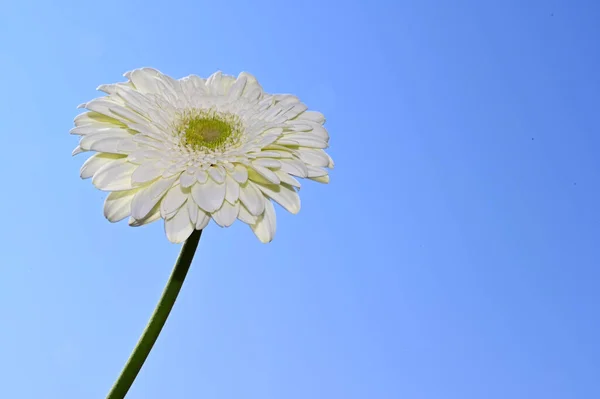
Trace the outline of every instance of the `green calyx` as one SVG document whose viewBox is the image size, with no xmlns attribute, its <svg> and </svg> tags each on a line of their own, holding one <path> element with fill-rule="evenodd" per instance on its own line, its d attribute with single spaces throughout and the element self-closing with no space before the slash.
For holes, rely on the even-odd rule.
<svg viewBox="0 0 600 399">
<path fill-rule="evenodd" d="M 236 142 L 241 134 L 241 124 L 235 115 L 218 113 L 213 110 L 196 110 L 185 112 L 182 116 L 180 126 L 178 130 L 182 133 L 182 144 L 196 150 L 200 150 L 204 149 L 215 150 L 224 149 L 225 146 Z"/>
</svg>

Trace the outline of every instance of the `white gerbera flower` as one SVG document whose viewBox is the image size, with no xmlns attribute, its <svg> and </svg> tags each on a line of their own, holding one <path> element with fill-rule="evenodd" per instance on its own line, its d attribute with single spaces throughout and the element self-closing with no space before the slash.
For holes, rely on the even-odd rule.
<svg viewBox="0 0 600 399">
<path fill-rule="evenodd" d="M 77 116 L 71 133 L 82 136 L 79 145 L 73 152 L 96 151 L 81 167 L 81 178 L 91 178 L 95 188 L 110 192 L 105 202 L 104 213 L 109 221 L 116 222 L 129 216 L 129 226 L 140 226 L 164 218 L 166 235 L 171 242 L 178 243 L 185 241 L 195 229 L 203 229 L 212 218 L 219 226 L 228 227 L 237 219 L 247 223 L 262 242 L 271 242 L 276 226 L 272 199 L 294 215 L 300 210 L 299 183 L 295 176 L 326 183 L 330 180 L 326 168 L 333 168 L 333 161 L 324 150 L 328 145 L 329 136 L 323 125 L 325 118 L 321 113 L 310 111 L 293 95 L 274 95 L 265 93 L 252 75 L 243 72 L 237 78 L 217 72 L 207 79 L 192 75 L 178 81 L 150 68 L 141 68 L 125 74 L 128 82 L 101 86 L 97 89 L 108 94 L 80 106 L 90 111 Z"/>
</svg>

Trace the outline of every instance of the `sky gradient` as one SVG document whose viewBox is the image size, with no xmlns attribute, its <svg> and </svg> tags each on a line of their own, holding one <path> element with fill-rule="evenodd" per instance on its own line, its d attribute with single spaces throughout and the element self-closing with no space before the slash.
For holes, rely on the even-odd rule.
<svg viewBox="0 0 600 399">
<path fill-rule="evenodd" d="M 225 230 L 209 224 L 174 311 L 127 399 L 587 399 L 600 397 L 600 289 L 600 134 L 600 3 L 592 1 L 260 1 L 115 1 L 91 2 L 22 0 L 5 3 L 0 11 L 0 112 L 3 228 L 0 232 L 0 397 L 15 399 L 83 399 L 104 398 L 136 342 L 162 291 L 180 247 L 167 242 L 161 221 L 139 229 L 107 222 L 101 213 L 105 195 L 78 176 L 86 155 L 70 156 L 78 138 L 69 135 L 77 105 L 98 96 L 97 85 L 122 81 L 123 72 L 146 65 L 177 78 L 192 74 L 206 77 L 217 70 L 236 75 L 243 70 L 254 74 L 267 92 L 294 93 L 311 109 L 325 113 L 331 139 L 329 152 L 336 163 L 329 186 L 307 181 L 301 189 L 302 211 L 294 216 L 277 207 L 277 233 L 272 244 L 262 245 L 241 222 Z"/>
</svg>

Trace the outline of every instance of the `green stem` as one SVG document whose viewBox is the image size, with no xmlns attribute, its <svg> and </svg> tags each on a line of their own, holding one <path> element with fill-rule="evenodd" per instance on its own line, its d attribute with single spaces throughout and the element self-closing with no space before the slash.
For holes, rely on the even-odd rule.
<svg viewBox="0 0 600 399">
<path fill-rule="evenodd" d="M 185 242 L 182 248 L 173 270 L 160 299 L 144 331 L 117 380 L 108 395 L 106 399 L 123 399 L 129 390 L 149 354 L 161 331 L 167 319 L 180 291 L 192 261 L 201 236 L 202 230 L 195 230 Z"/>
</svg>

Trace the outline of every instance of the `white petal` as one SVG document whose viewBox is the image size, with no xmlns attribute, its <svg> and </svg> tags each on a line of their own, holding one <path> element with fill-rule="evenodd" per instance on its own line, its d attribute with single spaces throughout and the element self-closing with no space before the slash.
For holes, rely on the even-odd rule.
<svg viewBox="0 0 600 399">
<path fill-rule="evenodd" d="M 271 170 L 261 166 L 252 164 L 253 171 L 257 172 L 263 179 L 255 179 L 253 173 L 249 174 L 249 177 L 251 180 L 261 182 L 261 180 L 266 180 L 267 184 L 279 184 L 280 181 L 277 175 Z"/>
<path fill-rule="evenodd" d="M 116 93 L 119 97 L 123 99 L 128 108 L 130 108 L 144 117 L 148 117 L 147 110 L 154 106 L 153 105 L 149 98 L 137 90 L 132 86 L 125 86 L 117 89 Z"/>
<path fill-rule="evenodd" d="M 283 146 L 275 144 L 271 144 L 263 149 L 267 150 L 272 151 L 270 150 L 276 151 L 280 154 L 282 158 L 291 158 L 292 154 L 291 153 L 296 150 Z"/>
<path fill-rule="evenodd" d="M 286 159 L 281 161 L 282 167 L 280 169 L 292 175 L 300 177 L 307 177 L 308 173 L 308 169 L 306 165 L 302 162 L 294 159 Z"/>
<path fill-rule="evenodd" d="M 282 135 L 283 133 L 283 128 L 281 127 L 273 127 L 269 128 L 262 133 L 262 136 L 276 136 L 278 137 Z"/>
<path fill-rule="evenodd" d="M 180 83 L 176 80 L 164 74 L 160 73 L 158 77 L 158 85 L 160 89 L 160 94 L 164 96 L 170 102 L 172 106 L 180 106 L 179 97 L 183 96 L 183 92 L 181 88 Z"/>
<path fill-rule="evenodd" d="M 272 169 L 277 169 L 281 168 L 281 164 L 278 160 L 274 159 L 264 158 L 259 158 L 252 161 L 252 166 L 256 165 Z"/>
<path fill-rule="evenodd" d="M 206 83 L 206 85 L 209 89 L 212 95 L 218 96 L 224 94 L 224 89 L 222 83 L 222 76 L 223 76 L 221 71 L 217 71 L 207 78 Z"/>
<path fill-rule="evenodd" d="M 225 180 L 225 172 L 219 168 L 215 167 L 210 167 L 208 170 L 210 177 L 218 183 L 223 183 Z"/>
<path fill-rule="evenodd" d="M 261 119 L 263 119 L 270 122 L 274 120 L 277 116 L 279 114 L 284 112 L 284 111 L 281 107 L 277 106 L 272 106 L 274 107 L 269 108 L 262 114 Z"/>
<path fill-rule="evenodd" d="M 164 170 L 164 164 L 160 161 L 151 161 L 139 165 L 132 175 L 132 184 L 141 184 L 149 182 L 161 176 Z"/>
<path fill-rule="evenodd" d="M 323 141 L 328 142 L 329 140 L 329 135 L 327 131 L 324 127 L 320 126 L 313 126 L 311 131 L 308 133 L 318 138 Z"/>
<path fill-rule="evenodd" d="M 195 75 L 191 75 L 184 78 L 179 81 L 182 90 L 187 100 L 189 105 L 193 107 L 200 105 L 201 100 L 203 96 L 207 94 L 207 90 L 204 79 L 201 78 Z"/>
<path fill-rule="evenodd" d="M 249 181 L 240 187 L 240 199 L 241 201 L 251 214 L 257 216 L 263 213 L 265 205 L 265 200 L 264 196 L 256 186 L 255 184 Z"/>
<path fill-rule="evenodd" d="M 132 204 L 132 217 L 139 220 L 145 218 L 148 214 L 165 195 L 167 191 L 171 188 L 176 179 L 174 176 L 168 179 L 161 179 L 144 188 L 137 193 L 133 199 Z"/>
<path fill-rule="evenodd" d="M 226 191 L 225 198 L 228 202 L 233 203 L 234 203 L 238 200 L 239 196 L 240 189 L 239 185 L 232 177 L 228 175 L 225 182 L 226 186 Z"/>
<path fill-rule="evenodd" d="M 309 165 L 307 165 L 308 173 L 307 177 L 311 178 L 324 176 L 328 174 L 327 170 L 315 166 Z"/>
<path fill-rule="evenodd" d="M 101 98 L 96 98 L 85 104 L 82 104 L 83 107 L 95 113 L 104 115 L 118 120 L 122 123 L 119 118 L 112 114 L 109 108 L 118 104 L 108 97 L 103 97 Z"/>
<path fill-rule="evenodd" d="M 330 159 L 326 153 L 322 149 L 300 148 L 297 153 L 300 159 L 307 164 L 319 167 L 327 167 L 330 163 Z"/>
<path fill-rule="evenodd" d="M 93 155 L 85 161 L 80 170 L 80 178 L 86 179 L 91 177 L 103 166 L 116 160 L 120 159 L 124 157 L 123 155 L 102 153 L 98 153 Z"/>
<path fill-rule="evenodd" d="M 196 75 L 190 75 L 179 80 L 182 90 L 185 94 L 191 98 L 198 94 L 207 95 L 206 80 Z"/>
<path fill-rule="evenodd" d="M 113 192 L 110 193 L 105 200 L 104 205 L 104 216 L 111 222 L 117 222 L 131 215 L 131 204 L 135 194 L 140 189 L 133 189 L 133 190 Z"/>
<path fill-rule="evenodd" d="M 196 171 L 195 176 L 196 180 L 200 183 L 202 184 L 206 182 L 208 178 L 208 176 L 207 172 L 201 169 L 200 169 Z"/>
<path fill-rule="evenodd" d="M 268 243 L 272 241 L 274 237 L 276 230 L 276 217 L 274 208 L 273 204 L 268 200 L 265 205 L 265 210 L 263 214 L 258 218 L 256 224 L 250 226 L 255 234 L 262 243 Z"/>
<path fill-rule="evenodd" d="M 82 149 L 80 146 L 78 146 L 73 150 L 71 155 L 74 156 L 87 151 L 87 150 Z"/>
<path fill-rule="evenodd" d="M 243 96 L 250 102 L 254 102 L 259 101 L 263 93 L 261 88 L 255 88 L 251 90 L 245 90 Z"/>
<path fill-rule="evenodd" d="M 199 210 L 195 227 L 197 231 L 198 230 L 201 230 L 205 228 L 208 224 L 209 223 L 211 218 L 210 215 L 200 209 Z"/>
<path fill-rule="evenodd" d="M 276 94 L 278 95 L 274 95 L 275 99 L 276 100 L 278 105 L 283 106 L 291 106 L 297 103 L 300 103 L 300 99 L 297 97 L 293 95 L 289 94 Z"/>
<path fill-rule="evenodd" d="M 308 178 L 311 180 L 321 183 L 325 184 L 329 183 L 330 180 L 329 175 L 323 175 L 325 176 L 314 177 Z"/>
<path fill-rule="evenodd" d="M 260 152 L 252 153 L 250 154 L 253 155 L 257 157 L 278 158 L 281 158 L 282 156 L 280 152 L 274 151 L 258 151 Z M 262 158 L 257 158 L 260 159 Z"/>
<path fill-rule="evenodd" d="M 219 226 L 224 227 L 228 227 L 232 225 L 238 216 L 240 205 L 238 201 L 233 205 L 226 201 L 224 201 L 220 209 L 212 214 L 213 219 Z"/>
<path fill-rule="evenodd" d="M 292 108 L 285 112 L 283 115 L 286 119 L 292 119 L 296 117 L 300 114 L 307 110 L 307 106 L 301 103 L 295 103 Z"/>
<path fill-rule="evenodd" d="M 224 170 L 226 172 L 232 172 L 236 169 L 235 168 L 233 164 L 229 162 L 226 162 L 220 165 Z"/>
<path fill-rule="evenodd" d="M 240 207 L 238 217 L 239 220 L 247 224 L 252 225 L 256 223 L 257 219 L 257 217 L 249 213 L 249 211 L 242 205 L 240 205 Z"/>
<path fill-rule="evenodd" d="M 180 175 L 184 172 L 184 168 L 183 167 L 179 167 L 176 165 L 172 165 L 163 171 L 162 176 L 163 178 L 167 178 L 175 176 L 180 177 Z"/>
<path fill-rule="evenodd" d="M 247 76 L 240 75 L 235 82 L 231 87 L 228 93 L 230 100 L 237 100 L 242 94 L 247 82 Z"/>
<path fill-rule="evenodd" d="M 191 187 L 192 185 L 196 183 L 196 176 L 188 173 L 182 173 L 180 177 L 181 186 L 185 188 Z"/>
<path fill-rule="evenodd" d="M 190 220 L 194 225 L 196 224 L 199 212 L 200 211 L 196 203 L 192 200 L 188 201 L 187 202 L 188 211 L 190 219 Z"/>
<path fill-rule="evenodd" d="M 297 150 L 295 150 L 285 147 L 277 146 L 279 147 L 284 149 L 285 150 L 270 151 L 267 153 L 272 153 L 270 152 L 276 153 L 279 155 L 278 158 L 283 159 L 292 159 L 294 158 L 294 154 L 293 156 L 292 152 Z"/>
<path fill-rule="evenodd" d="M 328 143 L 315 136 L 311 135 L 302 135 L 302 137 L 300 132 L 299 134 L 287 135 L 277 141 L 277 143 L 283 145 L 300 146 L 312 148 L 316 148 L 323 149 L 328 147 Z"/>
<path fill-rule="evenodd" d="M 166 219 L 174 216 L 177 211 L 187 200 L 190 193 L 190 189 L 183 189 L 178 183 L 172 187 L 162 199 L 160 204 L 160 208 L 161 216 Z"/>
<path fill-rule="evenodd" d="M 149 118 L 141 115 L 129 108 L 122 106 L 118 105 L 114 105 L 109 107 L 110 113 L 116 116 L 125 123 L 128 124 L 132 122 L 142 125 L 149 123 Z"/>
<path fill-rule="evenodd" d="M 195 225 L 191 223 L 188 211 L 188 208 L 184 206 L 180 208 L 176 215 L 174 217 L 165 220 L 165 231 L 168 239 L 173 243 L 181 243 L 185 241 L 191 234 L 194 231 Z"/>
<path fill-rule="evenodd" d="M 228 75 L 223 75 L 222 72 L 218 71 L 211 75 L 206 81 L 206 85 L 210 90 L 211 94 L 214 96 L 222 96 L 226 94 L 234 83 L 236 79 L 232 76 Z"/>
<path fill-rule="evenodd" d="M 151 68 L 141 68 L 133 71 L 128 75 L 137 90 L 142 93 L 158 93 L 160 89 L 157 82 L 160 72 Z"/>
<path fill-rule="evenodd" d="M 95 173 L 92 179 L 92 184 L 97 188 L 104 191 L 115 191 L 128 190 L 133 188 L 131 180 L 131 177 L 137 166 L 126 161 L 126 157 L 125 159 L 117 160 L 103 166 Z"/>
<path fill-rule="evenodd" d="M 333 160 L 329 154 L 325 154 L 328 156 L 329 162 L 327 166 L 328 168 L 333 169 L 335 165 L 335 164 Z"/>
<path fill-rule="evenodd" d="M 299 181 L 292 176 L 290 175 L 286 172 L 281 170 L 274 171 L 280 179 L 281 182 L 295 187 L 301 187 L 301 185 Z"/>
<path fill-rule="evenodd" d="M 319 112 L 315 111 L 306 111 L 299 115 L 298 115 L 297 119 L 302 120 L 307 120 L 318 123 L 322 124 L 325 122 L 325 118 L 323 114 Z"/>
<path fill-rule="evenodd" d="M 231 175 L 235 181 L 241 184 L 245 183 L 247 181 L 248 177 L 248 171 L 246 167 L 242 165 L 238 164 L 237 164 L 234 169 L 234 170 L 231 174 Z"/>
<path fill-rule="evenodd" d="M 140 219 L 136 219 L 132 217 L 130 217 L 128 222 L 129 226 L 133 227 L 137 227 L 152 223 L 160 219 L 161 217 L 159 207 L 157 204 L 144 218 Z"/>
<path fill-rule="evenodd" d="M 104 134 L 104 133 L 93 134 L 87 135 L 82 137 L 79 144 L 82 149 L 90 151 L 107 152 L 116 152 L 117 144 L 122 140 L 129 139 L 133 136 L 127 132 L 123 132 L 119 134 L 111 133 Z"/>
<path fill-rule="evenodd" d="M 128 160 L 133 163 L 140 165 L 146 162 L 150 162 L 154 161 L 159 160 L 164 157 L 163 153 L 161 151 L 153 149 L 141 149 L 128 154 Z"/>
<path fill-rule="evenodd" d="M 109 125 L 97 123 L 89 124 L 90 125 L 76 126 L 70 130 L 70 134 L 77 135 L 85 136 L 92 135 L 98 135 L 103 134 L 102 138 L 111 137 L 126 137 L 130 134 L 125 130 L 123 126 L 115 125 Z"/>
<path fill-rule="evenodd" d="M 222 80 L 223 94 L 228 94 L 231 88 L 235 83 L 237 79 L 233 76 L 229 75 L 222 75 Z"/>
<path fill-rule="evenodd" d="M 197 183 L 191 188 L 192 199 L 198 204 L 198 206 L 206 212 L 212 213 L 221 207 L 225 197 L 226 188 L 225 184 L 219 184 L 209 178 L 205 184 Z"/>
<path fill-rule="evenodd" d="M 313 140 L 317 140 L 326 144 L 323 145 L 327 145 L 329 139 L 328 135 L 322 136 L 322 132 L 320 133 L 318 132 L 322 130 L 326 132 L 324 128 L 319 126 L 320 127 L 313 127 L 313 130 L 305 132 L 286 132 L 281 138 L 290 139 L 296 141 L 301 141 L 302 139 Z"/>
<path fill-rule="evenodd" d="M 284 208 L 293 214 L 297 214 L 300 210 L 301 205 L 300 198 L 298 194 L 294 188 L 285 185 L 271 186 L 264 186 L 257 183 L 257 187 L 266 195 L 278 203 Z"/>
<path fill-rule="evenodd" d="M 133 143 L 131 138 L 106 138 L 93 143 L 89 148 L 89 150 L 93 151 L 110 153 L 119 154 L 126 154 L 137 149 L 137 146 Z"/>
<path fill-rule="evenodd" d="M 133 137 L 125 139 L 122 139 L 116 142 L 115 148 L 111 151 L 106 151 L 121 154 L 128 154 L 132 152 L 137 151 L 139 148 L 138 144 L 133 140 L 134 135 Z M 107 147 L 110 145 L 106 143 Z M 114 144 L 110 144 L 111 146 Z"/>
<path fill-rule="evenodd" d="M 262 93 L 262 89 L 256 78 L 252 75 L 246 72 L 241 72 L 238 79 L 243 76 L 247 79 L 246 85 L 245 85 L 242 96 L 247 99 L 252 101 L 258 99 Z"/>
<path fill-rule="evenodd" d="M 255 145 L 259 148 L 263 148 L 268 146 L 273 143 L 277 140 L 282 140 L 279 135 L 271 134 L 267 135 L 264 135 L 259 138 Z"/>
<path fill-rule="evenodd" d="M 143 148 L 146 146 L 159 150 L 167 151 L 166 145 L 163 141 L 155 139 L 156 138 L 143 134 L 137 134 L 132 137 L 132 141 L 138 144 Z"/>
<path fill-rule="evenodd" d="M 266 179 L 261 175 L 253 169 L 249 169 L 249 180 L 253 182 L 268 185 L 273 184 L 275 184 L 270 181 Z"/>
<path fill-rule="evenodd" d="M 80 114 L 74 118 L 74 122 L 75 126 L 88 126 L 93 127 L 96 129 L 101 127 L 105 127 L 105 128 L 118 126 L 123 127 L 126 126 L 116 119 L 109 116 L 94 112 L 85 112 Z M 78 133 L 72 133 L 75 134 L 80 134 Z"/>
</svg>

